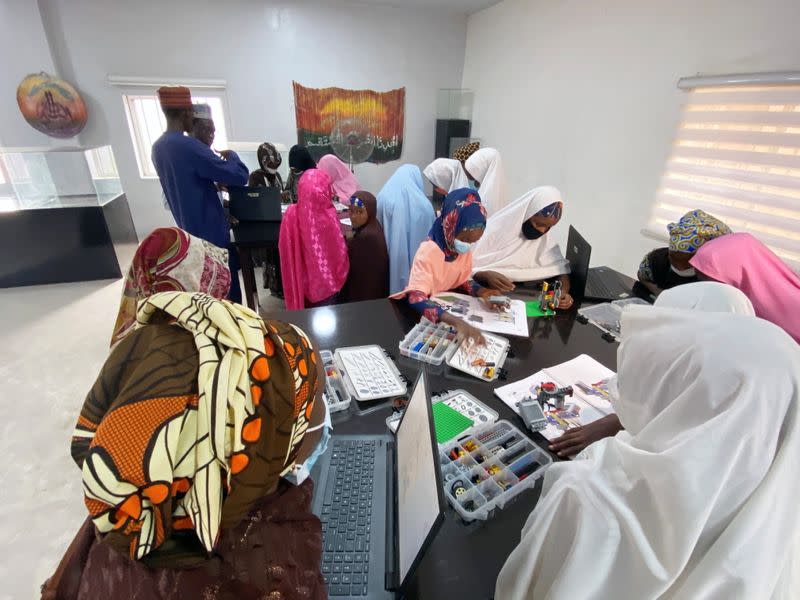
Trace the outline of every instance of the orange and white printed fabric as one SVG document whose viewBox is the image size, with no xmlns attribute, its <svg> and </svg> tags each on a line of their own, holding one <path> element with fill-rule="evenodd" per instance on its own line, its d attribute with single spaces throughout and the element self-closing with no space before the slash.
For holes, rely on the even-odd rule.
<svg viewBox="0 0 800 600">
<path fill-rule="evenodd" d="M 206 551 L 213 550 L 221 527 L 233 527 L 282 475 L 291 469 L 308 425 L 318 386 L 315 354 L 305 333 L 291 324 L 265 321 L 250 309 L 200 293 L 164 292 L 140 301 L 137 317 L 137 329 L 114 349 L 84 406 L 73 439 L 73 455 L 82 467 L 86 504 L 97 528 L 113 545 L 126 548 L 132 558 L 140 559 L 162 544 L 173 530 L 193 529 Z"/>
</svg>

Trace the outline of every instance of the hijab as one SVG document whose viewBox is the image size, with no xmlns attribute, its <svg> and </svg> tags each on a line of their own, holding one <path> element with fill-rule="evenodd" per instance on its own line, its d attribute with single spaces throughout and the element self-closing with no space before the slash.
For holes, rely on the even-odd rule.
<svg viewBox="0 0 800 600">
<path fill-rule="evenodd" d="M 465 163 L 465 168 L 480 184 L 480 191 L 487 213 L 490 217 L 505 207 L 509 200 L 505 174 L 500 154 L 495 148 L 482 148 L 470 156 Z"/>
<path fill-rule="evenodd" d="M 546 473 L 541 497 L 523 528 L 521 542 L 508 559 L 497 580 L 496 600 L 531 598 L 790 598 L 796 591 L 797 534 L 800 516 L 796 505 L 800 484 L 796 474 L 800 443 L 797 406 L 800 399 L 800 350 L 784 332 L 768 322 L 742 315 L 630 306 L 622 315 L 623 340 L 618 352 L 618 395 L 611 400 L 625 431 L 590 445 L 572 461 L 552 465 Z"/>
<path fill-rule="evenodd" d="M 800 344 L 800 277 L 774 253 L 750 233 L 735 233 L 719 237 L 702 245 L 689 262 L 697 271 L 716 281 L 730 285 L 742 291 L 751 300 L 756 316 L 772 322 L 786 330 Z"/>
<path fill-rule="evenodd" d="M 732 286 L 716 282 L 704 281 L 677 286 L 660 293 L 653 306 L 664 308 L 673 308 L 711 312 L 724 312 L 752 316 L 756 316 L 752 304 L 745 294 Z"/>
<path fill-rule="evenodd" d="M 405 290 L 414 257 L 421 243 L 427 239 L 429 231 L 435 219 L 433 207 L 423 190 L 423 178 L 417 165 L 407 164 L 398 168 L 377 195 L 378 212 L 377 217 L 383 229 L 390 258 L 390 293 L 396 293 Z"/>
<path fill-rule="evenodd" d="M 342 294 L 344 301 L 349 302 L 385 298 L 389 296 L 389 258 L 383 229 L 377 219 L 377 202 L 375 196 L 365 191 L 357 191 L 350 200 L 351 205 L 363 206 L 367 210 L 368 220 L 364 225 L 354 230 L 352 239 L 347 242 L 350 268 L 347 280 Z"/>
<path fill-rule="evenodd" d="M 489 217 L 485 233 L 478 243 L 473 254 L 473 271 L 496 271 L 515 281 L 535 281 L 570 272 L 570 267 L 553 238 L 553 233 L 549 231 L 537 239 L 527 239 L 522 232 L 523 225 L 533 216 L 559 210 L 553 207 L 563 202 L 560 192 L 554 187 L 543 186 L 535 188 L 493 215 Z"/>
<path fill-rule="evenodd" d="M 316 164 L 309 151 L 305 146 L 295 145 L 290 149 L 289 158 L 289 167 L 300 173 L 304 172 L 307 170 L 315 168 Z"/>
<path fill-rule="evenodd" d="M 455 250 L 455 239 L 460 232 L 472 230 L 484 229 L 486 225 L 486 212 L 482 204 L 480 194 L 472 189 L 464 188 L 449 193 L 445 198 L 441 214 L 436 219 L 429 233 L 430 238 L 444 253 L 446 262 L 452 262 L 459 255 Z"/>
<path fill-rule="evenodd" d="M 347 250 L 335 209 L 332 203 L 331 181 L 327 174 L 318 169 L 311 169 L 302 175 L 298 184 L 298 202 L 288 208 L 282 220 L 279 238 L 279 251 L 286 306 L 290 311 L 305 308 L 305 302 L 317 303 L 332 296 L 340 291 L 346 279 L 349 268 Z"/>
<path fill-rule="evenodd" d="M 136 310 L 140 301 L 156 293 L 170 291 L 202 292 L 219 299 L 227 298 L 231 282 L 231 275 L 228 265 L 228 251 L 175 227 L 154 229 L 140 244 L 135 253 L 125 279 L 120 306 L 111 341 L 112 347 L 131 332 L 136 322 Z"/>
<path fill-rule="evenodd" d="M 282 163 L 282 157 L 273 144 L 265 142 L 260 145 L 257 150 L 257 159 L 260 168 L 251 173 L 248 186 L 277 187 L 282 189 L 283 185 L 282 179 L 277 170 Z"/>
<path fill-rule="evenodd" d="M 267 322 L 245 307 L 198 293 L 162 292 L 145 299 L 138 308 L 136 330 L 113 349 L 84 404 L 73 435 L 71 453 L 82 470 L 85 503 L 102 540 L 133 560 L 143 559 L 179 532 L 194 531 L 202 549 L 197 559 L 203 560 L 215 549 L 221 529 L 231 529 L 249 513 L 252 506 L 275 488 L 281 476 L 292 469 L 310 420 L 319 385 L 315 355 L 308 337 L 298 327 L 274 321 Z M 179 561 L 186 560 L 185 554 L 170 544 L 163 550 Z"/>
<path fill-rule="evenodd" d="M 440 158 L 430 163 L 424 170 L 425 177 L 435 186 L 443 189 L 448 193 L 456 189 L 468 188 L 470 183 L 464 170 L 460 162 L 454 159 Z"/>
<path fill-rule="evenodd" d="M 701 210 L 688 211 L 677 223 L 670 223 L 667 227 L 670 237 L 669 250 L 677 252 L 694 253 L 706 242 L 721 236 L 731 233 L 730 229 L 725 223 Z"/>
<path fill-rule="evenodd" d="M 327 173 L 331 180 L 334 194 L 343 203 L 348 201 L 356 191 L 360 189 L 360 185 L 358 181 L 347 165 L 334 155 L 328 154 L 320 159 L 318 163 L 317 168 Z"/>
</svg>

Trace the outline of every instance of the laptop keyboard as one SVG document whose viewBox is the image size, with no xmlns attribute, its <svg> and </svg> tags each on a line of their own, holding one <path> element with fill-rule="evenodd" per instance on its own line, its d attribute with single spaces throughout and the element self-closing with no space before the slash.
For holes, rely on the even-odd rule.
<svg viewBox="0 0 800 600">
<path fill-rule="evenodd" d="M 334 440 L 330 468 L 325 489 L 321 516 L 323 536 L 323 554 L 322 573 L 331 597 L 340 596 L 366 596 L 368 592 L 369 558 L 372 515 L 376 442 L 372 440 Z"/>
<path fill-rule="evenodd" d="M 606 297 L 611 298 L 617 295 L 602 279 L 595 277 L 587 281 L 586 290 L 585 295 L 592 297 L 599 297 L 601 298 Z"/>
</svg>

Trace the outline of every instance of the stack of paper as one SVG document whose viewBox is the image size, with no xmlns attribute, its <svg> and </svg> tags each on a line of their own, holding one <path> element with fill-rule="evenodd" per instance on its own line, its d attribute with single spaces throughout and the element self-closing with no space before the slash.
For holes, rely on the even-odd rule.
<svg viewBox="0 0 800 600">
<path fill-rule="evenodd" d="M 507 405 L 519 415 L 517 403 L 527 398 L 536 397 L 536 387 L 545 382 L 552 382 L 560 387 L 573 386 L 574 393 L 572 397 L 567 397 L 564 409 L 560 411 L 552 410 L 545 410 L 550 425 L 541 432 L 548 440 L 556 439 L 567 429 L 587 424 L 614 412 L 609 399 L 608 381 L 615 373 L 587 355 L 583 354 L 570 361 L 540 371 L 522 380 L 495 389 L 495 394 Z"/>
</svg>

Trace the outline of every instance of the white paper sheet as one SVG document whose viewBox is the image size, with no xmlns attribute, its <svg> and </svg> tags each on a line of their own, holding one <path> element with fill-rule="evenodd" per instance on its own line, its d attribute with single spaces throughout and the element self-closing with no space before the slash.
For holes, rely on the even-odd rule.
<svg viewBox="0 0 800 600">
<path fill-rule="evenodd" d="M 495 394 L 507 405 L 519 415 L 517 403 L 524 399 L 535 396 L 535 388 L 543 382 L 554 382 L 560 387 L 573 386 L 574 391 L 573 396 L 566 398 L 565 411 L 544 411 L 551 423 L 541 433 L 549 440 L 555 439 L 564 433 L 565 429 L 587 424 L 614 412 L 610 402 L 600 393 L 588 393 L 584 391 L 596 383 L 612 377 L 615 373 L 587 355 L 583 354 L 567 362 L 540 371 L 524 379 L 495 389 Z"/>
<path fill-rule="evenodd" d="M 433 299 L 441 305 L 449 312 L 463 319 L 471 325 L 482 330 L 507 335 L 525 337 L 529 336 L 528 324 L 524 301 L 511 299 L 509 307 L 501 312 L 495 312 L 486 308 L 480 299 L 463 294 L 448 292 L 437 295 Z"/>
<path fill-rule="evenodd" d="M 350 218 L 343 218 L 339 220 L 341 221 L 340 222 L 348 226 L 352 226 L 352 223 Z"/>
</svg>

